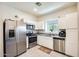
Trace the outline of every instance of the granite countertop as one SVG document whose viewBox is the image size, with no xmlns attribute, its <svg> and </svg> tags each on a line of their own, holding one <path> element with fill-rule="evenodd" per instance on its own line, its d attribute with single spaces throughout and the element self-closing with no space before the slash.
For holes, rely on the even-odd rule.
<svg viewBox="0 0 79 59">
<path fill-rule="evenodd" d="M 61 37 L 56 34 L 50 33 L 35 33 L 31 36 L 37 36 L 37 35 L 50 37 L 55 38 L 67 38 L 65 37 Z"/>
<path fill-rule="evenodd" d="M 37 33 L 37 35 L 49 36 L 52 37 L 53 36 L 57 36 L 57 34 L 45 33 Z"/>
<path fill-rule="evenodd" d="M 60 37 L 56 34 L 46 33 L 38 33 L 37 35 L 45 36 L 49 37 L 53 37 L 56 38 L 54 37 L 59 38 L 66 38 L 64 37 Z"/>
</svg>

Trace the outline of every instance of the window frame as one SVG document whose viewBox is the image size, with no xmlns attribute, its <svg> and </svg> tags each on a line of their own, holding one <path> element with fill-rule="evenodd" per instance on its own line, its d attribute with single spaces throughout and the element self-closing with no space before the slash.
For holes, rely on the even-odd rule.
<svg viewBox="0 0 79 59">
<path fill-rule="evenodd" d="M 45 32 L 50 33 L 55 33 L 50 31 L 47 29 L 47 22 L 57 21 L 57 25 L 58 23 L 58 18 L 56 18 L 54 19 L 46 20 L 44 25 L 45 31 Z M 59 24 L 58 26 L 58 31 L 59 29 Z"/>
</svg>

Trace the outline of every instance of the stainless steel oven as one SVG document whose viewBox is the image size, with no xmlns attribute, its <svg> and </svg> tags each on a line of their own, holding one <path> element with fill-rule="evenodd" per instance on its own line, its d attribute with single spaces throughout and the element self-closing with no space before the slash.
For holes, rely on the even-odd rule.
<svg viewBox="0 0 79 59">
<path fill-rule="evenodd" d="M 29 44 L 28 48 L 31 48 L 37 45 L 37 36 L 30 36 L 28 37 L 29 41 L 28 39 Z"/>
<path fill-rule="evenodd" d="M 37 35 L 32 33 L 27 33 L 28 39 L 28 48 L 31 48 L 37 45 Z"/>
<path fill-rule="evenodd" d="M 29 40 L 29 43 L 32 43 L 37 41 L 37 36 L 28 36 Z"/>
</svg>

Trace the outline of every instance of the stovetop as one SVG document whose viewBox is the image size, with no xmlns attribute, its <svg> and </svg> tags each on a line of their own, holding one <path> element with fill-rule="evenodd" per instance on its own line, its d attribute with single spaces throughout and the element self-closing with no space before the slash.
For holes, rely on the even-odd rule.
<svg viewBox="0 0 79 59">
<path fill-rule="evenodd" d="M 37 36 L 37 34 L 33 33 L 27 33 L 26 36 Z"/>
</svg>

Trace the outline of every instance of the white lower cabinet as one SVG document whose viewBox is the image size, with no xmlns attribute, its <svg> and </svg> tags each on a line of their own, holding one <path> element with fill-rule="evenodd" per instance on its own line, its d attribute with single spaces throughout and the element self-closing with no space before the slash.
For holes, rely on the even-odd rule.
<svg viewBox="0 0 79 59">
<path fill-rule="evenodd" d="M 44 36 L 38 35 L 37 40 L 37 44 L 38 44 L 45 47 L 52 49 L 53 49 L 53 38 L 51 37 Z"/>
<path fill-rule="evenodd" d="M 76 29 L 68 29 L 67 31 L 66 29 L 66 34 L 65 47 L 65 53 L 68 55 L 77 57 L 78 55 L 79 57 L 78 52 L 79 54 L 78 45 L 79 45 L 78 42 L 79 41 L 78 36 L 78 30 Z"/>
</svg>

